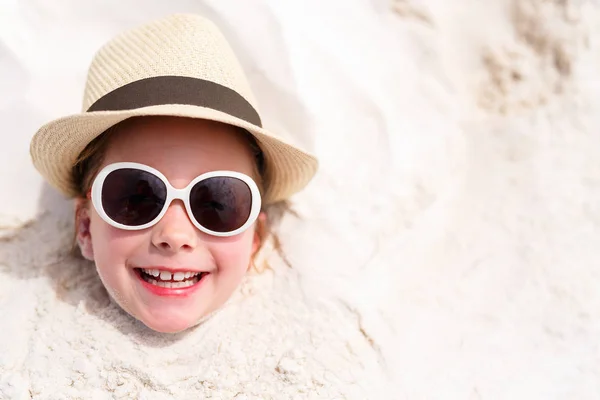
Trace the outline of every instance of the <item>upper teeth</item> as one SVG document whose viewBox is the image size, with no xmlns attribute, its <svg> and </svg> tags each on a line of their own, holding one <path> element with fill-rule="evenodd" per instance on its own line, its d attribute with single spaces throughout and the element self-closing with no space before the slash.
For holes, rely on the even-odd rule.
<svg viewBox="0 0 600 400">
<path fill-rule="evenodd" d="M 156 277 L 160 277 L 161 281 L 162 280 L 168 281 L 166 280 L 182 281 L 197 275 L 201 272 L 190 272 L 192 271 L 184 272 L 178 272 L 172 273 L 168 271 L 161 270 L 155 269 L 143 269 L 144 272 L 152 276 Z"/>
</svg>

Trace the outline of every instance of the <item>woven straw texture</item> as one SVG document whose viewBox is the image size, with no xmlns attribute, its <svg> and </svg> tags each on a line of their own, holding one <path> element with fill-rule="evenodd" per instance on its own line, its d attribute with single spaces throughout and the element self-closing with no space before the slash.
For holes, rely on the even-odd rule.
<svg viewBox="0 0 600 400">
<path fill-rule="evenodd" d="M 183 104 L 155 105 L 129 110 L 84 112 L 95 102 L 104 95 L 127 84 L 147 78 L 166 76 L 183 76 L 211 81 L 231 89 L 238 93 L 258 111 L 256 102 L 242 68 L 226 39 L 211 21 L 195 15 L 177 14 L 144 25 L 122 33 L 103 46 L 96 54 L 89 69 L 84 96 L 82 113 L 58 119 L 43 126 L 33 137 L 30 150 L 34 165 L 49 183 L 67 196 L 77 196 L 71 175 L 72 167 L 79 154 L 89 142 L 110 127 L 130 117 L 150 115 L 166 115 L 214 120 L 242 128 L 254 135 L 264 153 L 266 162 L 265 179 L 266 184 L 265 203 L 286 199 L 306 186 L 316 172 L 318 164 L 315 158 L 263 129 L 237 117 L 209 108 Z"/>
</svg>

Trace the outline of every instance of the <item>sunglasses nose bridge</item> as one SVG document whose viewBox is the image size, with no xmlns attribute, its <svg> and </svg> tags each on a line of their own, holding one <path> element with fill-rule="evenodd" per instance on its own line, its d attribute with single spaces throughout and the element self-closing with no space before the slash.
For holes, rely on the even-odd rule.
<svg viewBox="0 0 600 400">
<path fill-rule="evenodd" d="M 178 189 L 171 186 L 168 188 L 168 192 L 166 201 L 163 207 L 166 209 L 172 205 L 175 200 L 180 200 L 184 206 L 185 209 L 188 215 L 191 216 L 189 208 L 189 188 Z M 163 211 L 166 212 L 166 210 Z"/>
<path fill-rule="evenodd" d="M 183 201 L 185 202 L 187 196 L 188 190 L 189 189 L 180 189 L 172 188 L 171 191 L 171 197 L 174 201 L 174 199 L 178 199 Z"/>
</svg>

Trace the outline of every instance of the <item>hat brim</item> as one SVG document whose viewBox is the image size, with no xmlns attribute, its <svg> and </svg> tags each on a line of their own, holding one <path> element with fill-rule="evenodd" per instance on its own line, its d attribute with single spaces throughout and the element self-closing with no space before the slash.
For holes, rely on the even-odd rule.
<svg viewBox="0 0 600 400">
<path fill-rule="evenodd" d="M 267 204 L 286 199 L 304 188 L 314 176 L 318 167 L 318 162 L 315 157 L 276 137 L 264 129 L 228 114 L 208 108 L 196 106 L 174 104 L 153 106 L 129 110 L 88 112 L 65 117 L 52 121 L 41 127 L 32 139 L 30 149 L 33 164 L 49 183 L 66 196 L 73 197 L 78 194 L 72 179 L 72 168 L 79 155 L 90 142 L 109 128 L 131 117 L 144 116 L 171 116 L 204 119 L 225 123 L 244 129 L 255 137 L 265 157 L 265 170 L 266 190 L 264 201 Z"/>
</svg>

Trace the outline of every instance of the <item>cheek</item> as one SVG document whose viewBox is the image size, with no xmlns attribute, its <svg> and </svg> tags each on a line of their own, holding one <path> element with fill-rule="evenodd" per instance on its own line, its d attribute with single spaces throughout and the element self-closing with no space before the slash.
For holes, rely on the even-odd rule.
<svg viewBox="0 0 600 400">
<path fill-rule="evenodd" d="M 90 231 L 92 244 L 94 251 L 94 259 L 98 272 L 105 284 L 112 286 L 117 285 L 119 278 L 127 273 L 125 266 L 126 261 L 135 251 L 140 245 L 143 239 L 139 233 L 133 234 L 129 232 L 112 227 L 105 222 L 94 212 L 90 218 Z"/>
<path fill-rule="evenodd" d="M 249 230 L 233 239 L 228 239 L 214 242 L 210 246 L 212 256 L 218 267 L 219 274 L 229 276 L 243 276 L 249 267 L 252 253 L 252 246 L 253 232 Z"/>
</svg>

